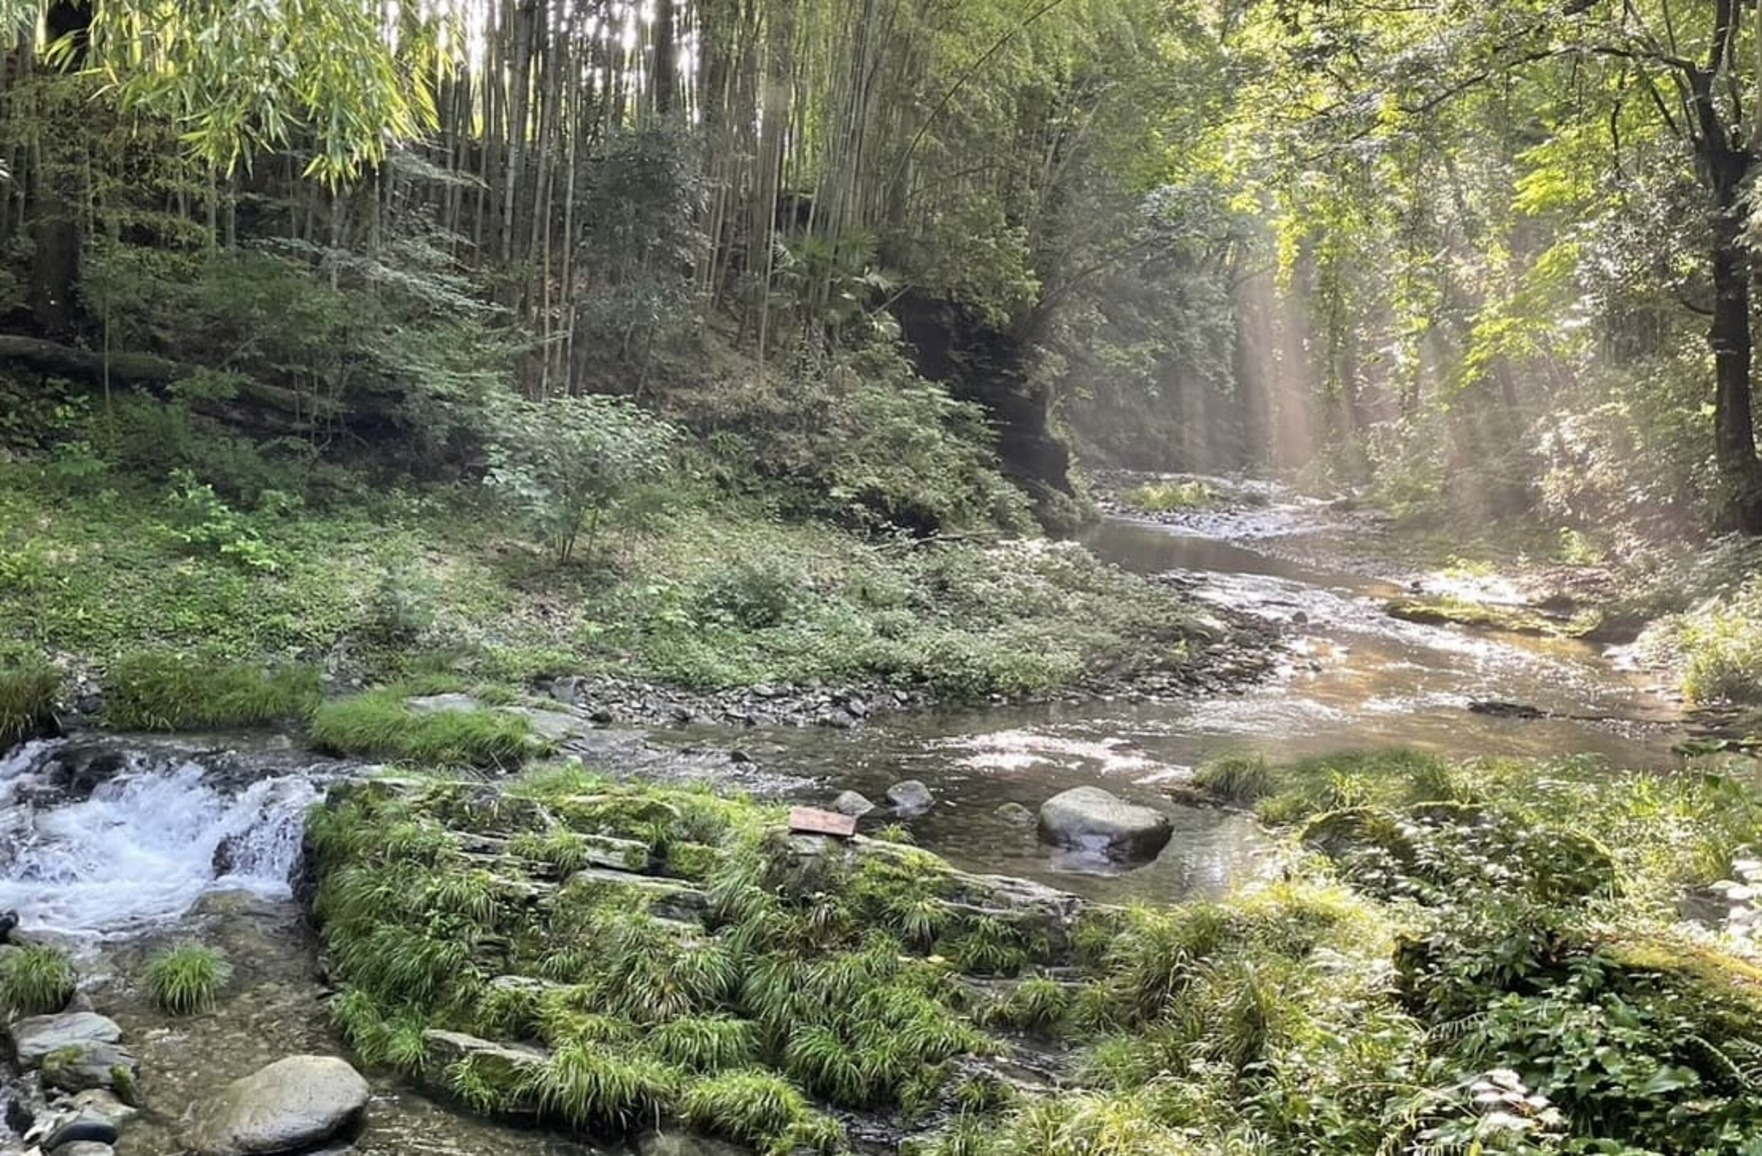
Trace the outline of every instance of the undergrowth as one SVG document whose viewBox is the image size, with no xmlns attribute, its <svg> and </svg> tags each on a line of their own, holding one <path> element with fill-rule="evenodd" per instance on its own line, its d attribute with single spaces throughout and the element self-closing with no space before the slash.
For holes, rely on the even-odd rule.
<svg viewBox="0 0 1762 1156">
<path fill-rule="evenodd" d="M 683 476 L 628 507 L 628 519 L 603 528 L 591 562 L 559 566 L 481 494 L 419 489 L 351 492 L 319 503 L 253 487 L 257 505 L 224 501 L 195 480 L 161 484 L 126 473 L 68 474 L 55 463 L 0 462 L 0 582 L 12 596 L 0 600 L 0 636 L 94 661 L 140 651 L 198 654 L 217 664 L 325 665 L 376 683 L 442 668 L 471 681 L 522 684 L 544 674 L 612 672 L 705 689 L 757 684 L 885 684 L 959 698 L 1047 693 L 1089 677 L 1182 669 L 1194 641 L 1206 641 L 1189 605 L 1169 589 L 1103 565 L 1076 545 L 986 538 L 928 542 L 876 532 L 860 534 L 806 516 L 786 520 L 765 492 L 732 497 Z M 154 701 L 144 713 L 159 720 L 179 713 Z"/>
<path fill-rule="evenodd" d="M 1238 761 L 1199 776 L 1293 836 L 1283 876 L 1216 901 L 1055 914 L 1012 906 L 921 849 L 871 840 L 829 845 L 783 834 L 780 814 L 740 800 L 599 779 L 573 766 L 521 778 L 505 791 L 461 784 L 360 784 L 311 819 L 320 883 L 316 910 L 345 990 L 336 1016 L 364 1062 L 395 1066 L 475 1106 L 614 1134 L 674 1122 L 769 1152 L 844 1150 L 835 1112 L 873 1113 L 916 1135 L 916 1151 L 948 1156 L 1417 1151 L 1606 1152 L 1738 1151 L 1762 1123 L 1762 1098 L 1741 1075 L 1762 1051 L 1762 970 L 1733 953 L 1748 941 L 1694 942 L 1670 927 L 1682 892 L 1726 877 L 1762 822 L 1756 792 L 1724 778 L 1615 775 L 1589 761 L 1452 763 L 1412 752 L 1375 752 L 1283 765 Z M 646 846 L 647 875 L 581 868 L 580 840 L 628 840 Z M 460 1031 L 530 1050 L 460 1055 L 439 1046 L 433 1029 Z M 1051 1044 L 1060 1088 L 1019 1081 L 1021 1059 L 1044 1063 Z M 687 875 L 671 868 L 679 847 L 698 848 Z M 482 849 L 500 844 L 518 853 L 488 862 Z"/>
</svg>

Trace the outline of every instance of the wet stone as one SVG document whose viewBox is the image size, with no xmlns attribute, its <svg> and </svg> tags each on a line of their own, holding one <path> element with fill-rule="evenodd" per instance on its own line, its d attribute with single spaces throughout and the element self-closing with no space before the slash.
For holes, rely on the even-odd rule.
<svg viewBox="0 0 1762 1156">
<path fill-rule="evenodd" d="M 921 814 L 931 809 L 934 804 L 934 796 L 925 784 L 917 780 L 907 780 L 890 786 L 887 792 L 887 797 L 899 815 L 910 816 Z"/>
<path fill-rule="evenodd" d="M 859 819 L 877 809 L 876 805 L 865 796 L 855 791 L 847 790 L 841 792 L 832 802 L 831 809 L 841 814 Z"/>
<path fill-rule="evenodd" d="M 114 1156 L 115 1150 L 111 1144 L 92 1141 L 77 1141 L 48 1149 L 49 1156 Z"/>
<path fill-rule="evenodd" d="M 21 1069 L 29 1070 L 42 1067 L 45 1059 L 53 1054 L 97 1046 L 118 1044 L 122 1036 L 121 1028 L 111 1019 L 89 1012 L 75 1012 L 65 1014 L 23 1018 L 13 1023 L 7 1031 L 11 1053 Z"/>
<path fill-rule="evenodd" d="M 310 1149 L 358 1122 L 371 1094 L 365 1080 L 347 1062 L 331 1056 L 298 1055 L 287 1057 L 228 1085 L 217 1097 L 200 1106 L 186 1143 L 195 1156 L 264 1156 Z"/>
<path fill-rule="evenodd" d="M 995 810 L 994 814 L 1005 822 L 1015 826 L 1026 826 L 1033 825 L 1036 821 L 1036 815 L 1025 806 L 1014 802 L 1007 802 L 1002 804 Z"/>
<path fill-rule="evenodd" d="M 1078 787 L 1061 793 L 1043 804 L 1039 818 L 1039 829 L 1044 838 L 1055 845 L 1104 854 L 1114 858 L 1153 859 L 1171 839 L 1172 823 L 1168 817 L 1149 807 L 1128 803 L 1099 787 Z"/>
</svg>

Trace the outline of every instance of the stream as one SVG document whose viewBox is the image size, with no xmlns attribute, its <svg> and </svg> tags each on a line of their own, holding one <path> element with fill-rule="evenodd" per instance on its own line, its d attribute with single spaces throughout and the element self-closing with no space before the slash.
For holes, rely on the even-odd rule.
<svg viewBox="0 0 1762 1156">
<path fill-rule="evenodd" d="M 1111 520 L 1093 532 L 1091 548 L 1123 567 L 1178 583 L 1203 602 L 1277 622 L 1286 649 L 1276 676 L 1224 696 L 1157 702 L 1135 697 L 881 716 L 856 731 L 682 729 L 651 736 L 670 747 L 740 747 L 766 777 L 810 803 L 853 788 L 880 802 L 891 783 L 919 778 L 933 790 L 938 805 L 908 822 L 916 841 L 970 870 L 1027 876 L 1096 898 L 1169 900 L 1213 894 L 1273 866 L 1273 846 L 1245 816 L 1172 805 L 1166 789 L 1218 754 L 1241 751 L 1279 757 L 1400 744 L 1461 756 L 1589 753 L 1617 765 L 1671 765 L 1676 705 L 1646 675 L 1623 670 L 1595 645 L 1409 623 L 1387 617 L 1381 606 L 1405 586 L 1307 546 L 1355 532 L 1351 523 L 1317 505 L 1285 499 L 1172 524 Z M 125 1141 L 130 1156 L 173 1156 L 183 1107 L 207 1091 L 292 1051 L 342 1051 L 328 1023 L 311 940 L 291 893 L 303 813 L 330 781 L 360 769 L 310 756 L 273 737 L 142 741 L 122 735 L 29 744 L 0 759 L 0 911 L 18 910 L 24 928 L 68 944 L 80 960 L 91 999 L 120 1023 L 142 1063 L 147 1110 Z M 1035 810 L 1053 793 L 1090 783 L 1172 814 L 1175 837 L 1156 862 L 1127 871 L 1103 861 L 1051 852 L 1034 833 L 995 814 L 1007 802 Z M 565 1156 L 595 1149 L 450 1113 L 393 1083 L 380 1081 L 357 1152 Z M 138 982 L 149 953 L 181 938 L 213 943 L 231 958 L 236 974 L 217 1013 L 172 1021 L 151 1008 Z M 1469 713 L 1468 703 L 1495 698 L 1567 714 L 1614 716 L 1624 723 L 1508 718 Z"/>
</svg>

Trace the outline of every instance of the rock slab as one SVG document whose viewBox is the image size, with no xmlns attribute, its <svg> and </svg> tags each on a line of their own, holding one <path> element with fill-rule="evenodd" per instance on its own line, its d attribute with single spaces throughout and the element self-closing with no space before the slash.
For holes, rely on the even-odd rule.
<svg viewBox="0 0 1762 1156">
<path fill-rule="evenodd" d="M 55 1053 L 67 1054 L 74 1050 L 85 1051 L 99 1045 L 118 1045 L 122 1036 L 121 1029 L 114 1021 L 91 1012 L 73 1012 L 54 1015 L 29 1017 L 16 1021 L 6 1030 L 12 1056 L 21 1069 L 30 1070 L 41 1066 L 46 1058 Z"/>
<path fill-rule="evenodd" d="M 1086 786 L 1065 791 L 1042 804 L 1039 817 L 1039 830 L 1042 838 L 1056 845 L 1105 854 L 1113 858 L 1141 860 L 1154 858 L 1169 843 L 1173 825 L 1168 817 L 1149 807 L 1128 803 L 1101 788 Z"/>
<path fill-rule="evenodd" d="M 200 1106 L 186 1142 L 195 1156 L 268 1156 L 311 1148 L 357 1122 L 369 1099 L 369 1086 L 350 1064 L 333 1056 L 298 1055 L 284 1058 L 228 1085 L 217 1097 Z"/>
</svg>

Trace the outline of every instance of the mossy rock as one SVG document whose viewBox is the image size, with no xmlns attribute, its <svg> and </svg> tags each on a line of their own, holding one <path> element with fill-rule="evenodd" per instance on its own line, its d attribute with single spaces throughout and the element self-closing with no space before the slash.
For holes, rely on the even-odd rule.
<svg viewBox="0 0 1762 1156">
<path fill-rule="evenodd" d="M 1591 628 L 1589 621 L 1556 619 L 1527 608 L 1479 602 L 1449 597 L 1417 597 L 1391 600 L 1384 607 L 1385 613 L 1396 619 L 1423 625 L 1454 625 L 1528 635 L 1551 637 L 1579 637 Z"/>
</svg>

